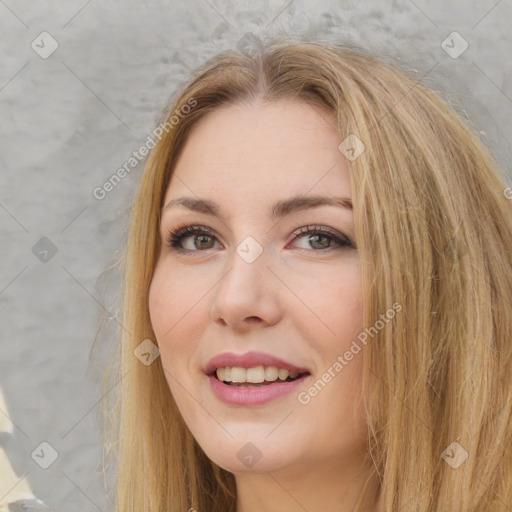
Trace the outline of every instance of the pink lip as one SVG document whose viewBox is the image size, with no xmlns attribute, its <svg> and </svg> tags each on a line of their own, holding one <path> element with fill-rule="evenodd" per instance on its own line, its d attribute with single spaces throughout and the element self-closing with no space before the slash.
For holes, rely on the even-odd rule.
<svg viewBox="0 0 512 512">
<path fill-rule="evenodd" d="M 308 369 L 298 367 L 268 354 L 254 351 L 251 351 L 244 354 L 224 353 L 218 355 L 212 358 L 203 370 L 205 374 L 210 375 L 214 373 L 219 367 L 241 367 L 246 368 L 258 366 L 275 366 L 279 368 L 285 369 L 291 372 L 304 373 L 308 372 L 310 373 Z"/>
<path fill-rule="evenodd" d="M 301 377 L 293 381 L 289 382 L 274 383 L 259 387 L 232 387 L 220 381 L 212 374 L 207 377 L 210 383 L 211 389 L 218 399 L 228 404 L 241 406 L 262 405 L 291 392 L 295 389 L 303 384 L 304 380 L 312 375 L 305 374 Z"/>
<path fill-rule="evenodd" d="M 256 405 L 262 405 L 291 392 L 303 383 L 305 379 L 311 376 L 308 369 L 299 367 L 268 354 L 252 351 L 243 354 L 225 353 L 213 357 L 203 370 L 209 381 L 211 389 L 218 399 L 228 404 L 245 406 Z M 247 368 L 259 366 L 275 366 L 292 372 L 305 373 L 299 378 L 290 382 L 277 382 L 259 387 L 233 387 L 218 380 L 214 372 L 220 367 L 240 367 Z"/>
</svg>

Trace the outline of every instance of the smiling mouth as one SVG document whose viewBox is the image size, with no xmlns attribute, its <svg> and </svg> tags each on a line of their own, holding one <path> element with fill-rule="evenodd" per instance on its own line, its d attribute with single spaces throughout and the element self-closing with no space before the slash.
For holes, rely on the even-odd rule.
<svg viewBox="0 0 512 512">
<path fill-rule="evenodd" d="M 210 376 L 231 387 L 240 387 L 251 388 L 282 384 L 288 382 L 292 382 L 310 374 L 309 372 L 290 372 L 287 370 L 271 366 L 269 367 L 258 366 L 253 368 L 233 367 L 225 367 L 219 368 L 210 374 Z"/>
</svg>

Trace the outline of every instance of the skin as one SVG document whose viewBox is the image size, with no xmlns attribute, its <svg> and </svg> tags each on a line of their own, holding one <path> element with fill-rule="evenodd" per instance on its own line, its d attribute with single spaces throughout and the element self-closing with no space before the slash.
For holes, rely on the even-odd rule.
<svg viewBox="0 0 512 512">
<path fill-rule="evenodd" d="M 309 225 L 325 226 L 355 242 L 354 216 L 350 209 L 328 205 L 297 212 L 278 220 L 269 217 L 267 211 L 276 201 L 299 195 L 351 196 L 350 165 L 337 147 L 343 141 L 335 129 L 336 120 L 330 112 L 298 100 L 282 100 L 278 102 L 222 106 L 199 121 L 191 131 L 166 193 L 164 204 L 182 195 L 216 200 L 227 217 L 223 220 L 179 206 L 165 210 L 161 225 L 162 248 L 150 288 L 149 305 L 151 319 L 170 390 L 190 431 L 211 460 L 235 475 L 237 490 L 237 512 L 267 511 L 298 512 L 317 510 L 343 512 L 353 510 L 369 467 L 365 461 L 367 432 L 361 395 L 364 350 L 357 354 L 306 406 L 297 400 L 297 392 L 306 390 L 344 354 L 363 327 L 361 260 L 356 247 L 342 247 L 319 236 L 293 235 L 294 230 Z M 251 350 L 265 352 L 310 370 L 312 375 L 298 390 L 264 405 L 247 407 L 223 404 L 213 393 L 202 369 L 212 357 L 222 352 L 244 353 Z M 166 242 L 169 231 L 184 224 L 206 226 L 214 230 L 213 238 L 190 235 L 181 243 L 192 253 L 176 253 Z M 250 265 L 236 253 L 236 247 L 248 236 L 253 236 L 264 250 Z M 236 456 L 246 442 L 252 442 L 263 456 L 250 468 Z M 376 511 L 377 486 L 374 480 L 365 493 L 365 511 Z"/>
</svg>

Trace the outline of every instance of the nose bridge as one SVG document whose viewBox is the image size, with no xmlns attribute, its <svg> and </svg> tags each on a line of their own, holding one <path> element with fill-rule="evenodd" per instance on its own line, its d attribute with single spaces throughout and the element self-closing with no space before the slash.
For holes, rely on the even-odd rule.
<svg viewBox="0 0 512 512">
<path fill-rule="evenodd" d="M 266 266 L 270 264 L 269 255 L 269 249 L 265 249 L 251 235 L 242 240 L 236 247 L 229 259 L 229 271 L 225 277 L 224 281 L 228 288 L 235 288 L 231 291 L 243 296 L 245 291 L 251 294 L 259 294 L 259 287 L 269 288 L 267 281 L 271 275 Z"/>
<path fill-rule="evenodd" d="M 262 247 L 253 237 L 248 236 L 239 243 L 229 258 L 228 269 L 216 287 L 212 308 L 212 319 L 222 318 L 226 323 L 234 326 L 239 325 L 249 318 L 258 317 L 266 323 L 273 323 L 280 317 L 280 303 L 276 296 L 276 288 L 275 277 L 267 266 L 271 266 L 271 251 Z"/>
</svg>

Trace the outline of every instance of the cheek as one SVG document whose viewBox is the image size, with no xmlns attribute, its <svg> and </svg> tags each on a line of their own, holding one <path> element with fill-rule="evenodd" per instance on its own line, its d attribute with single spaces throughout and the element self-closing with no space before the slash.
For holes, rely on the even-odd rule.
<svg viewBox="0 0 512 512">
<path fill-rule="evenodd" d="M 328 339 L 333 340 L 328 343 L 330 350 L 341 350 L 346 341 L 350 342 L 353 336 L 358 334 L 363 326 L 363 309 L 361 269 L 358 263 L 342 265 L 335 270 L 326 268 L 324 272 L 317 271 L 314 279 L 301 279 L 300 294 L 303 301 L 316 316 L 318 324 L 330 334 Z"/>
<path fill-rule="evenodd" d="M 336 292 L 337 304 L 332 306 L 337 309 L 334 313 L 338 319 L 337 324 L 338 332 L 343 332 L 352 337 L 356 336 L 363 329 L 363 310 L 362 287 L 360 274 L 356 273 L 343 280 L 342 284 L 338 285 Z"/>
<path fill-rule="evenodd" d="M 340 356 L 351 350 L 363 328 L 363 310 L 362 287 L 360 265 L 355 264 L 344 267 L 334 278 L 333 273 L 316 281 L 320 285 L 315 287 L 315 292 L 308 295 L 309 304 L 315 305 L 311 308 L 321 321 L 313 322 L 317 329 L 310 328 L 311 337 L 321 358 L 323 367 L 321 371 L 326 371 L 334 365 Z M 355 397 L 352 392 L 358 389 L 362 375 L 363 353 L 362 349 L 355 354 L 348 354 L 349 360 L 345 367 L 339 372 L 330 387 L 332 391 L 337 388 L 343 388 L 347 396 Z"/>
<path fill-rule="evenodd" d="M 165 342 L 166 339 L 173 337 L 176 331 L 181 327 L 190 322 L 190 318 L 195 315 L 195 307 L 200 300 L 202 294 L 197 290 L 190 286 L 190 283 L 185 275 L 179 272 L 170 272 L 163 264 L 156 268 L 149 290 L 148 304 L 152 326 L 155 333 L 160 342 Z"/>
<path fill-rule="evenodd" d="M 162 364 L 166 373 L 166 377 L 172 392 L 180 390 L 175 378 L 182 384 L 188 382 L 197 366 L 196 356 L 201 332 L 204 328 L 205 319 L 209 319 L 207 301 L 205 295 L 205 282 L 200 280 L 197 286 L 193 285 L 186 273 L 167 269 L 164 264 L 156 268 L 149 290 L 148 305 L 152 327 L 156 337 L 156 343 L 159 347 Z"/>
<path fill-rule="evenodd" d="M 179 319 L 183 317 L 184 300 L 181 294 L 177 293 L 180 284 L 168 276 L 157 267 L 149 289 L 148 304 L 152 327 L 156 337 L 155 341 L 159 348 L 161 361 L 164 371 L 164 375 L 172 395 L 180 411 L 185 406 L 180 399 L 180 384 L 187 386 L 186 378 L 188 373 L 187 366 L 189 359 L 186 344 L 180 342 L 181 338 L 179 332 L 180 324 Z"/>
<path fill-rule="evenodd" d="M 361 276 L 357 268 L 352 272 L 347 272 L 336 282 L 332 281 L 322 300 L 324 314 L 322 318 L 331 331 L 329 336 L 316 337 L 316 347 L 320 354 L 323 366 L 319 371 L 319 377 L 326 383 L 325 387 L 314 399 L 314 407 L 318 414 L 329 410 L 330 424 L 334 429 L 333 435 L 340 430 L 349 438 L 354 435 L 360 436 L 364 440 L 366 425 L 365 414 L 361 395 L 364 361 L 364 348 L 360 342 L 357 346 L 357 336 L 363 331 L 363 308 Z"/>
<path fill-rule="evenodd" d="M 346 273 L 344 277 L 336 287 L 333 295 L 336 299 L 330 307 L 330 312 L 333 325 L 333 329 L 337 334 L 337 342 L 330 344 L 331 360 L 332 362 L 336 360 L 338 356 L 346 353 L 351 350 L 358 351 L 353 346 L 363 329 L 363 309 L 362 286 L 360 266 L 356 266 L 353 272 Z M 359 383 L 362 376 L 363 352 L 362 348 L 355 354 L 348 354 L 348 366 L 342 370 L 345 374 L 346 378 L 354 384 Z"/>
<path fill-rule="evenodd" d="M 148 299 L 148 305 L 152 327 L 156 337 L 156 342 L 159 348 L 163 364 L 165 369 L 174 373 L 174 367 L 179 367 L 185 346 L 180 346 L 179 340 L 181 339 L 179 332 L 183 325 L 188 319 L 187 310 L 192 309 L 188 307 L 187 288 L 180 285 L 180 278 L 176 279 L 160 267 L 156 268 L 150 287 Z M 171 350 L 173 357 L 169 357 Z"/>
<path fill-rule="evenodd" d="M 152 327 L 155 334 L 159 342 L 164 333 L 169 329 L 169 313 L 175 310 L 176 304 L 171 303 L 175 297 L 174 288 L 172 281 L 165 278 L 164 274 L 157 267 L 150 285 L 148 300 L 148 305 Z"/>
</svg>

